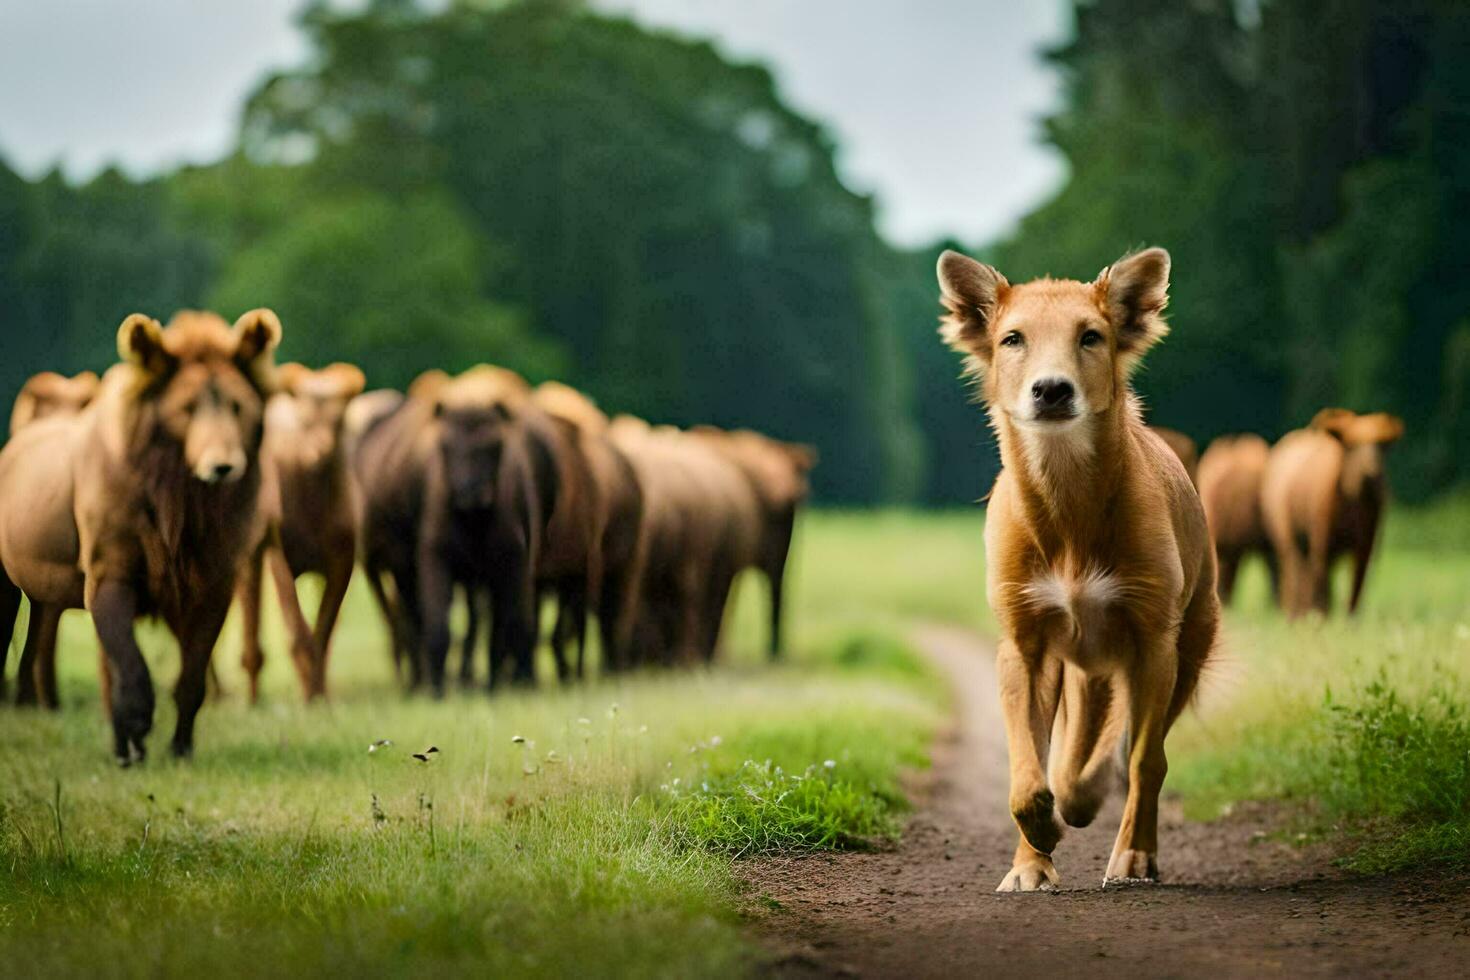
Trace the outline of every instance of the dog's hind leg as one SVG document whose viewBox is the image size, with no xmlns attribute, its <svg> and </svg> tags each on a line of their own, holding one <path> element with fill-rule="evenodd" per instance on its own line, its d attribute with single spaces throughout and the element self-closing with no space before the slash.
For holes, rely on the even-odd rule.
<svg viewBox="0 0 1470 980">
<path fill-rule="evenodd" d="M 998 887 L 997 891 L 1031 891 L 1053 886 L 1060 880 L 1050 857 L 1062 833 L 1056 818 L 1053 795 L 1048 787 L 1044 768 L 1061 688 L 1062 661 L 1038 653 L 1027 659 L 1013 638 L 1005 638 L 997 648 L 997 672 L 1010 761 L 1010 809 L 1021 835 L 1012 868 Z"/>
<path fill-rule="evenodd" d="M 1059 742 L 1052 758 L 1051 779 L 1061 817 L 1069 826 L 1081 828 L 1091 824 L 1105 799 L 1114 768 L 1113 756 L 1126 723 L 1126 715 L 1112 679 L 1106 676 L 1089 677 L 1078 667 L 1068 664 L 1063 667 L 1062 691 L 1058 717 Z"/>
</svg>

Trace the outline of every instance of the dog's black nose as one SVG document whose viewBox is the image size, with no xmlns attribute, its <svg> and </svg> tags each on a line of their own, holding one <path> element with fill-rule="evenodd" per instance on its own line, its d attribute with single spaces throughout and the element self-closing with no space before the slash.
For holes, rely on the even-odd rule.
<svg viewBox="0 0 1470 980">
<path fill-rule="evenodd" d="M 212 476 L 215 482 L 226 480 L 234 474 L 234 465 L 230 463 L 218 463 L 213 466 Z"/>
<path fill-rule="evenodd" d="M 1044 412 L 1054 412 L 1058 410 L 1070 408 L 1075 392 L 1073 384 L 1065 379 L 1053 378 L 1036 381 L 1032 386 L 1033 403 Z"/>
</svg>

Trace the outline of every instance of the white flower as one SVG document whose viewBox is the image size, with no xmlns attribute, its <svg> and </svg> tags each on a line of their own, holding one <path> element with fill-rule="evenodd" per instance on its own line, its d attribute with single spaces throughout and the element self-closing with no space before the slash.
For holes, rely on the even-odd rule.
<svg viewBox="0 0 1470 980">
<path fill-rule="evenodd" d="M 836 764 L 835 761 L 836 760 L 828 759 L 823 762 L 823 767 L 829 770 L 834 769 Z"/>
</svg>

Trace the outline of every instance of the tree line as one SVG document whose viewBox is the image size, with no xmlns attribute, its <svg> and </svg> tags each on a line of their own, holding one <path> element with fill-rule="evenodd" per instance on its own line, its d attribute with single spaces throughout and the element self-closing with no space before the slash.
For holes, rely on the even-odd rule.
<svg viewBox="0 0 1470 980">
<path fill-rule="evenodd" d="M 934 263 L 944 245 L 964 244 L 1016 280 L 1044 273 L 1088 278 L 1122 250 L 1149 242 L 1174 253 L 1173 332 L 1139 382 L 1155 419 L 1203 439 L 1253 429 L 1270 437 L 1304 422 L 1324 404 L 1401 414 L 1409 424 L 1393 482 L 1402 495 L 1421 498 L 1470 476 L 1456 449 L 1470 444 L 1470 323 L 1456 217 L 1470 183 L 1470 23 L 1453 0 L 1098 0 L 1077 4 L 1071 41 L 1044 55 L 1066 81 L 1043 136 L 1068 163 L 1067 181 L 1002 241 L 896 248 L 875 232 L 873 203 L 838 180 L 832 135 L 784 104 L 767 70 L 727 61 L 711 45 L 547 0 L 426 10 L 411 0 L 375 0 L 359 10 L 313 4 L 301 14 L 315 53 L 302 67 L 264 79 L 243 107 L 237 148 L 226 159 L 137 182 L 110 170 L 79 186 L 53 173 L 31 182 L 0 166 L 0 300 L 8 356 L 0 363 L 0 398 L 40 368 L 73 371 L 113 359 L 111 325 L 133 309 L 166 316 L 176 307 L 238 311 L 269 301 L 289 327 L 285 358 L 321 363 L 345 358 L 364 366 L 370 385 L 400 387 L 431 365 L 456 370 L 488 359 L 540 380 L 560 376 L 611 408 L 678 423 L 751 427 L 817 445 L 824 460 L 812 477 L 819 501 L 961 503 L 984 494 L 997 462 L 981 415 L 936 336 Z"/>
</svg>

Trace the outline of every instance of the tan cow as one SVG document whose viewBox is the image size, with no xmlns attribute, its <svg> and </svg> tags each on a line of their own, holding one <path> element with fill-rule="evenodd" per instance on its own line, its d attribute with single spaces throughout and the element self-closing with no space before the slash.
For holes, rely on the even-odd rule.
<svg viewBox="0 0 1470 980">
<path fill-rule="evenodd" d="M 1359 415 L 1345 409 L 1331 408 L 1320 411 L 1307 429 L 1290 432 L 1272 448 L 1264 472 L 1262 490 L 1262 516 L 1280 567 L 1282 607 L 1293 617 L 1312 609 L 1325 613 L 1331 609 L 1331 569 L 1335 559 L 1348 553 L 1355 559 L 1349 611 L 1357 610 L 1388 492 L 1383 450 L 1403 435 L 1403 421 L 1386 413 Z"/>
<path fill-rule="evenodd" d="M 1266 561 L 1272 582 L 1273 593 L 1278 591 L 1278 566 L 1261 516 L 1261 487 L 1270 448 L 1264 439 L 1255 434 L 1225 435 L 1212 441 L 1199 462 L 1198 486 L 1216 552 L 1218 568 L 1217 591 L 1223 604 L 1230 601 L 1239 567 L 1245 557 L 1258 552 Z"/>
<path fill-rule="evenodd" d="M 344 435 L 347 406 L 363 391 L 366 382 L 360 369 L 340 362 L 317 371 L 290 362 L 278 368 L 281 391 L 268 402 L 263 452 L 264 474 L 261 509 L 264 530 L 257 548 L 244 566 L 237 590 L 242 612 L 243 638 L 242 663 L 249 676 L 251 702 L 258 700 L 258 677 L 264 661 L 259 640 L 262 567 L 268 557 L 280 606 L 291 641 L 293 660 L 306 700 L 326 695 L 326 674 L 331 638 L 351 577 L 355 558 L 356 526 L 350 473 Z M 295 579 L 308 572 L 323 575 L 324 587 L 314 627 L 307 623 L 296 594 Z"/>
</svg>

